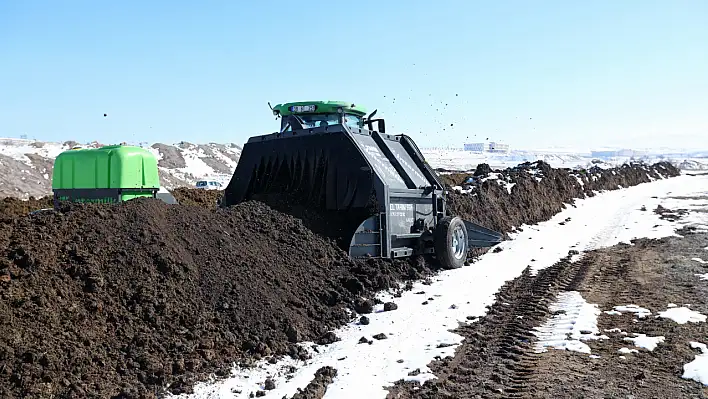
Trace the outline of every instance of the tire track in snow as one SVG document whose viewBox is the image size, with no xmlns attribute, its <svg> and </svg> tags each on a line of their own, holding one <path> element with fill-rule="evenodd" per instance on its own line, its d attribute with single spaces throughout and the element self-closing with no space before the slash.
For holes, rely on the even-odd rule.
<svg viewBox="0 0 708 399">
<path fill-rule="evenodd" d="M 489 306 L 487 314 L 477 322 L 460 328 L 459 332 L 466 339 L 453 358 L 441 359 L 430 365 L 438 378 L 427 383 L 422 387 L 414 383 L 398 383 L 391 391 L 388 398 L 429 397 L 473 397 L 478 394 L 487 397 L 518 397 L 527 387 L 527 381 L 539 359 L 533 350 L 534 336 L 531 330 L 551 315 L 550 306 L 554 301 L 557 293 L 569 289 L 583 266 L 578 262 L 572 262 L 569 256 L 533 275 L 529 266 L 519 277 L 508 282 L 497 292 L 495 302 Z"/>
</svg>

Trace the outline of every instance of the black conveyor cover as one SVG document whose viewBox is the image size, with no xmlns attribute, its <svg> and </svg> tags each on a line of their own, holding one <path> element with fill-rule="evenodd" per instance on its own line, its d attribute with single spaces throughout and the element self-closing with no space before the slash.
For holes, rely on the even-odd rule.
<svg viewBox="0 0 708 399">
<path fill-rule="evenodd" d="M 303 203 L 315 203 L 327 210 L 343 210 L 366 207 L 372 195 L 374 180 L 374 175 L 365 157 L 349 135 L 339 131 L 333 133 L 309 134 L 301 136 L 274 138 L 262 136 L 245 144 L 233 176 L 225 191 L 221 206 L 229 206 L 251 199 L 254 194 L 276 194 L 281 193 L 291 198 L 295 196 Z"/>
</svg>

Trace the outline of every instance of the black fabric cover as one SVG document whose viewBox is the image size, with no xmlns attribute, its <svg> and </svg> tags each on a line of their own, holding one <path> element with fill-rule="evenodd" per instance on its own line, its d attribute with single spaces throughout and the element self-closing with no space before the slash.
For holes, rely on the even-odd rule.
<svg viewBox="0 0 708 399">
<path fill-rule="evenodd" d="M 303 205 L 316 205 L 324 210 L 347 210 L 370 206 L 375 176 L 364 156 L 348 134 L 343 132 L 335 132 L 274 139 L 248 143 L 244 147 L 234 174 L 225 191 L 222 206 L 228 206 L 252 199 L 255 194 L 282 194 Z"/>
</svg>

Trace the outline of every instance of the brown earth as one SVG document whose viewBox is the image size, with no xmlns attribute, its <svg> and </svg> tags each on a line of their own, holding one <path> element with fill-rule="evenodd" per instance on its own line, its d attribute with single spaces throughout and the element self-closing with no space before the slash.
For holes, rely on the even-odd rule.
<svg viewBox="0 0 708 399">
<path fill-rule="evenodd" d="M 601 357 L 595 360 L 572 352 L 554 351 L 543 354 L 521 393 L 523 397 L 541 398 L 562 396 L 569 386 L 573 387 L 575 397 L 594 398 L 634 396 L 640 398 L 687 398 L 706 397 L 708 389 L 698 382 L 681 378 L 684 365 L 692 361 L 699 352 L 688 344 L 693 341 L 706 343 L 708 328 L 705 323 L 689 323 L 681 325 L 669 319 L 655 318 L 658 312 L 666 310 L 669 303 L 690 304 L 690 309 L 708 315 L 708 285 L 695 275 L 707 273 L 706 267 L 690 258 L 705 256 L 703 248 L 708 240 L 708 234 L 684 230 L 680 233 L 686 238 L 672 237 L 660 240 L 637 240 L 634 246 L 624 245 L 611 249 L 596 252 L 586 259 L 585 277 L 577 289 L 588 302 L 598 304 L 602 310 L 611 310 L 614 306 L 634 304 L 650 310 L 654 315 L 639 319 L 630 313 L 619 315 L 601 314 L 598 318 L 598 328 L 611 339 L 589 343 L 592 353 Z M 636 347 L 623 339 L 643 333 L 651 337 L 664 336 L 665 340 L 652 351 Z M 623 354 L 618 352 L 621 348 L 638 349 L 639 353 Z M 567 374 L 558 370 L 573 370 Z"/>
<path fill-rule="evenodd" d="M 688 398 L 705 397 L 708 390 L 697 382 L 681 378 L 684 365 L 692 361 L 699 352 L 688 345 L 692 341 L 704 342 L 708 332 L 707 323 L 689 323 L 681 325 L 667 319 L 654 317 L 658 312 L 666 310 L 669 303 L 690 304 L 692 310 L 708 315 L 708 286 L 695 275 L 707 273 L 706 267 L 690 258 L 704 256 L 708 234 L 689 229 L 678 231 L 683 237 L 633 240 L 632 245 L 624 244 L 587 253 L 579 262 L 571 263 L 565 260 L 532 276 L 526 273 L 502 287 L 486 316 L 457 330 L 465 339 L 453 357 L 432 362 L 429 367 L 438 378 L 422 385 L 400 381 L 390 391 L 389 398 L 631 398 Z M 600 314 L 597 327 L 610 339 L 585 341 L 590 347 L 594 358 L 582 353 L 550 349 L 544 353 L 534 353 L 533 348 L 536 339 L 530 330 L 539 326 L 552 315 L 548 307 L 557 293 L 565 291 L 578 291 L 590 303 L 598 304 L 602 311 L 612 310 L 614 306 L 635 304 L 650 310 L 654 314 L 641 319 L 628 312 L 620 315 Z M 633 337 L 634 333 L 666 337 L 654 351 L 637 348 L 623 338 Z M 638 349 L 638 353 L 623 355 L 617 351 L 621 348 Z"/>
<path fill-rule="evenodd" d="M 355 297 L 339 280 L 353 264 L 342 252 L 309 231 L 298 220 L 273 211 L 260 203 L 247 203 L 225 210 L 208 210 L 196 207 L 173 207 L 156 200 L 137 200 L 110 207 L 76 206 L 64 213 L 47 213 L 24 218 L 2 228 L 13 231 L 0 245 L 6 251 L 0 265 L 1 286 L 0 320 L 0 397 L 60 395 L 143 396 L 171 382 L 174 391 L 181 391 L 190 373 L 217 372 L 231 360 L 248 353 L 259 356 L 289 353 L 289 342 L 315 338 L 349 320 L 344 308 L 353 306 Z"/>
<path fill-rule="evenodd" d="M 231 361 L 274 355 L 302 355 L 291 343 L 315 339 L 349 321 L 345 308 L 366 312 L 357 295 L 396 286 L 397 281 L 424 277 L 423 271 L 430 271 L 422 262 L 352 262 L 336 245 L 306 229 L 300 220 L 274 211 L 261 203 L 249 202 L 226 209 L 206 209 L 194 206 L 171 206 L 148 198 L 110 206 L 82 205 L 2 222 L 0 240 L 0 299 L 0 397 L 94 396 L 147 397 L 168 385 L 171 392 L 188 391 L 193 381 L 213 372 L 225 377 Z"/>
<path fill-rule="evenodd" d="M 27 215 L 31 212 L 37 210 L 51 208 L 53 207 L 53 196 L 46 196 L 38 199 L 34 197 L 31 197 L 27 200 L 23 200 L 13 197 L 7 197 L 0 199 L 0 221 L 5 220 L 10 221 L 18 217 L 22 217 Z"/>
<path fill-rule="evenodd" d="M 213 209 L 217 207 L 218 202 L 223 196 L 223 190 L 207 190 L 183 187 L 180 187 L 171 191 L 172 194 L 178 202 L 179 204 L 186 205 L 194 205 L 203 207 L 209 209 Z"/>
<path fill-rule="evenodd" d="M 292 343 L 303 340 L 313 340 L 351 320 L 345 309 L 366 313 L 371 306 L 361 300 L 378 290 L 397 287 L 399 281 L 427 278 L 436 268 L 422 259 L 388 262 L 376 260 L 353 262 L 330 240 L 308 230 L 308 223 L 324 220 L 305 213 L 303 221 L 278 212 L 257 201 L 217 210 L 214 199 L 221 192 L 184 189 L 173 194 L 185 205 L 171 206 L 156 200 L 136 200 L 112 206 L 66 206 L 60 211 L 27 216 L 27 209 L 15 203 L 0 222 L 0 397 L 81 397 L 86 396 L 149 397 L 160 393 L 164 387 L 173 392 L 189 391 L 193 382 L 212 372 L 223 377 L 234 360 L 246 362 L 270 355 L 301 356 Z M 497 183 L 482 182 L 476 195 L 452 194 L 452 209 L 473 220 L 507 233 L 510 226 L 543 221 L 554 215 L 573 194 L 584 195 L 575 178 L 566 171 L 557 171 L 539 162 L 543 180 L 526 182 L 521 172 L 511 195 Z M 628 186 L 649 180 L 646 175 L 661 169 L 667 177 L 679 172 L 660 165 L 648 171 L 645 165 L 615 171 L 619 176 L 598 177 L 594 184 L 599 189 L 616 189 L 618 180 Z M 490 215 L 476 208 L 489 206 Z"/>
</svg>

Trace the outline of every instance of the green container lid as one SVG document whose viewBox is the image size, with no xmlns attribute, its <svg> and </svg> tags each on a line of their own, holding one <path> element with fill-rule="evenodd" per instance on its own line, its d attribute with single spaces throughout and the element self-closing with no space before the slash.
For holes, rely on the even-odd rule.
<svg viewBox="0 0 708 399">
<path fill-rule="evenodd" d="M 65 189 L 154 188 L 160 187 L 157 163 L 155 156 L 149 151 L 140 147 L 115 145 L 92 149 L 77 149 L 65 151 L 59 154 L 55 160 L 52 181 L 52 188 L 56 190 Z"/>
</svg>

